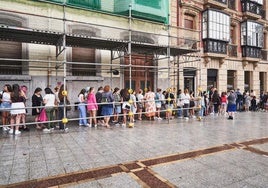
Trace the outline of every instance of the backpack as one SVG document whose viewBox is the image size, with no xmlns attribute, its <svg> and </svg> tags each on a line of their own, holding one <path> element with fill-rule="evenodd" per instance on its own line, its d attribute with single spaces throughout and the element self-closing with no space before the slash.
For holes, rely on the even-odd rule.
<svg viewBox="0 0 268 188">
<path fill-rule="evenodd" d="M 108 98 L 106 94 L 102 94 L 101 103 L 108 103 L 108 101 L 109 103 Z"/>
</svg>

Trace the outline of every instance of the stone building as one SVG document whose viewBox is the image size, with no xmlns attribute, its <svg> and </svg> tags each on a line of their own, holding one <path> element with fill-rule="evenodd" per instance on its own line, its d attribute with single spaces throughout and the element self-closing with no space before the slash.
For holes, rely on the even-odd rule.
<svg viewBox="0 0 268 188">
<path fill-rule="evenodd" d="M 170 87 L 177 88 L 188 88 L 195 91 L 200 87 L 205 90 L 214 85 L 221 91 L 225 91 L 231 88 L 252 89 L 258 93 L 262 90 L 267 91 L 268 76 L 267 51 L 267 17 L 265 13 L 268 5 L 265 1 L 259 0 L 165 0 L 94 0 L 90 1 L 68 0 L 0 0 L 1 7 L 0 12 L 0 75 L 1 85 L 17 83 L 29 86 L 29 97 L 36 87 L 54 87 L 66 82 L 71 100 L 75 102 L 80 89 L 90 86 L 98 87 L 108 84 L 112 87 L 142 89 L 150 87 L 154 90 L 158 87 L 165 89 Z"/>
</svg>

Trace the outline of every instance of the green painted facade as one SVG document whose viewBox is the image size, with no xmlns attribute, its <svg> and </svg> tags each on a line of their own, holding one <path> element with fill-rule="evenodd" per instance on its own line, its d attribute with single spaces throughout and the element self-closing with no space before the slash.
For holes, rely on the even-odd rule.
<svg viewBox="0 0 268 188">
<path fill-rule="evenodd" d="M 114 14 L 126 16 L 129 16 L 129 12 L 130 6 L 128 5 L 131 5 L 132 13 L 132 17 L 133 17 L 146 20 L 168 24 L 169 22 L 169 17 L 168 19 L 169 11 L 169 0 L 47 0 L 47 2 L 62 4 L 65 2 L 67 6 L 72 6 L 78 8 L 85 8 L 89 10 L 95 10 L 99 11 L 108 12 Z M 34 1 L 38 1 L 40 0 L 36 0 Z"/>
</svg>

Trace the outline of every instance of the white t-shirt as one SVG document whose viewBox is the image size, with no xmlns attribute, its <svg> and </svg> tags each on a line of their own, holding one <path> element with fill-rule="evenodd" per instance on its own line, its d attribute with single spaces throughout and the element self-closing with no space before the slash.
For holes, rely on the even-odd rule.
<svg viewBox="0 0 268 188">
<path fill-rule="evenodd" d="M 190 102 L 190 95 L 187 93 L 188 94 L 182 93 L 181 94 L 181 99 L 183 102 L 183 104 L 189 104 Z"/>
<path fill-rule="evenodd" d="M 43 98 L 46 102 L 45 106 L 48 107 L 54 107 L 55 106 L 54 102 L 55 104 L 55 95 L 53 94 L 46 94 Z"/>
<path fill-rule="evenodd" d="M 10 93 L 4 92 L 2 96 L 2 102 L 10 102 L 11 96 L 10 98 Z"/>
</svg>

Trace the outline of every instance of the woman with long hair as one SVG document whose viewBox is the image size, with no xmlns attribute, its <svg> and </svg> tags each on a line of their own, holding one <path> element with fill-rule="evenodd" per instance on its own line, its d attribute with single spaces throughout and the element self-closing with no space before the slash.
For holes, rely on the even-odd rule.
<svg viewBox="0 0 268 188">
<path fill-rule="evenodd" d="M 90 119 L 89 120 L 89 124 L 86 125 L 90 127 L 94 126 L 92 127 L 97 127 L 97 123 L 96 114 L 98 109 L 98 105 L 96 100 L 95 91 L 94 87 L 90 87 L 89 92 L 87 96 L 87 108 L 89 115 Z M 93 122 L 95 124 L 92 124 L 92 120 Z"/>
<path fill-rule="evenodd" d="M 26 113 L 24 101 L 25 100 L 23 96 L 20 91 L 20 88 L 18 84 L 14 84 L 12 87 L 11 100 L 11 110 L 10 112 L 11 116 L 10 125 L 11 123 L 11 128 L 9 131 L 10 134 L 14 134 L 16 135 L 21 133 L 19 130 L 19 125 L 22 119 L 23 115 L 24 114 Z"/>
<path fill-rule="evenodd" d="M 11 95 L 12 89 L 11 85 L 7 84 L 6 84 L 3 89 L 2 97 L 1 102 L 1 109 L 2 119 L 3 129 L 4 131 L 8 131 L 11 129 L 7 126 L 9 123 L 9 119 L 8 119 L 10 114 L 10 110 L 7 109 L 10 108 L 11 108 Z"/>
<path fill-rule="evenodd" d="M 113 92 L 114 102 L 114 120 L 113 122 L 117 125 L 119 125 L 119 114 L 121 114 L 121 102 L 122 102 L 120 93 L 119 93 L 120 91 L 118 87 L 116 87 Z"/>
<path fill-rule="evenodd" d="M 151 88 L 149 87 L 146 94 L 144 95 L 145 105 L 145 114 L 150 120 L 154 120 L 155 115 L 156 111 L 155 100 L 155 93 L 151 91 Z"/>
<path fill-rule="evenodd" d="M 39 115 L 41 111 L 40 105 L 41 106 L 42 106 L 43 98 L 41 94 L 42 90 L 40 87 L 37 87 L 35 90 L 33 95 L 32 96 L 32 107 L 36 107 L 32 109 L 32 115 L 35 116 L 36 128 L 37 129 L 42 129 L 42 124 L 41 126 L 38 122 Z"/>
<path fill-rule="evenodd" d="M 78 99 L 79 103 L 78 105 L 79 113 L 79 126 L 89 126 L 89 124 L 87 122 L 86 115 L 87 117 L 86 112 L 86 104 L 87 102 L 85 98 L 86 89 L 82 89 L 78 95 Z"/>
<path fill-rule="evenodd" d="M 127 122 L 127 114 L 130 110 L 131 106 L 129 102 L 130 98 L 130 95 L 127 89 L 125 88 L 126 89 L 122 89 L 120 92 L 120 93 L 122 100 L 123 103 L 122 104 L 123 119 L 122 126 L 125 127 Z"/>
<path fill-rule="evenodd" d="M 45 96 L 43 98 L 43 104 L 45 104 L 46 115 L 49 122 L 48 121 L 47 126 L 45 129 L 42 130 L 45 132 L 52 132 L 50 131 L 54 130 L 54 123 L 53 123 L 49 121 L 53 121 L 54 119 L 55 102 L 56 100 L 55 94 L 53 92 L 50 88 L 45 88 Z"/>
</svg>

